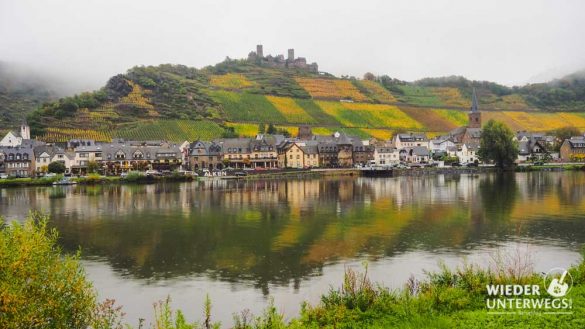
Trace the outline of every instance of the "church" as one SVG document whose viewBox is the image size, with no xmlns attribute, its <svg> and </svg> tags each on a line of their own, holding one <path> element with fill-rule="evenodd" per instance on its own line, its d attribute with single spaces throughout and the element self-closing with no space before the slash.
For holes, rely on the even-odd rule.
<svg viewBox="0 0 585 329">
<path fill-rule="evenodd" d="M 0 141 L 0 147 L 14 147 L 21 146 L 24 140 L 30 140 L 30 128 L 25 121 L 20 126 L 20 132 L 13 131 L 9 131 Z"/>
<path fill-rule="evenodd" d="M 481 127 L 482 123 L 481 118 L 481 113 L 478 107 L 478 101 L 475 89 L 474 87 L 472 97 L 472 105 L 469 113 L 468 114 L 468 125 L 454 129 L 449 134 L 450 139 L 456 144 L 463 144 L 475 146 L 479 146 L 481 134 Z"/>
</svg>

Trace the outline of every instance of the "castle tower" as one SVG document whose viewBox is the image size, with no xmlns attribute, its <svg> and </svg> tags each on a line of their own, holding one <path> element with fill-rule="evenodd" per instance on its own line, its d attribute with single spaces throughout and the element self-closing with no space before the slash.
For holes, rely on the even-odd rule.
<svg viewBox="0 0 585 329">
<path fill-rule="evenodd" d="M 20 132 L 21 138 L 24 140 L 30 140 L 30 128 L 26 122 L 27 121 L 23 121 L 22 125 L 21 123 Z"/>
<path fill-rule="evenodd" d="M 256 53 L 259 58 L 263 58 L 264 57 L 263 54 L 263 46 L 261 45 L 257 45 L 256 52 Z"/>
<path fill-rule="evenodd" d="M 469 121 L 468 127 L 471 128 L 481 128 L 481 114 L 479 111 L 478 106 L 478 102 L 476 93 L 475 88 L 473 88 L 472 101 L 472 105 L 470 111 L 468 115 Z"/>
<path fill-rule="evenodd" d="M 294 61 L 294 49 L 288 49 L 288 61 L 290 62 Z"/>
</svg>

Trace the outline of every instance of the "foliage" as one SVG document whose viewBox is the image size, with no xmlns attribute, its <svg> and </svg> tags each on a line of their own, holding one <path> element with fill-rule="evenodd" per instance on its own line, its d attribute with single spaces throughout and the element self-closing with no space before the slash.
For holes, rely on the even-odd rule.
<svg viewBox="0 0 585 329">
<path fill-rule="evenodd" d="M 297 78 L 296 80 L 313 98 L 338 100 L 345 99 L 357 101 L 366 101 L 369 99 L 359 92 L 359 91 L 349 80 L 345 80 L 316 78 Z"/>
<path fill-rule="evenodd" d="M 89 160 L 87 169 L 88 173 L 97 173 L 100 168 L 99 164 L 95 161 L 90 161 Z"/>
<path fill-rule="evenodd" d="M 81 138 L 92 139 L 97 141 L 106 142 L 111 142 L 111 137 L 110 132 L 106 131 L 87 130 L 75 128 L 76 129 L 68 128 L 60 128 L 50 127 L 45 130 L 46 131 L 39 139 L 43 141 L 50 142 L 65 142 L 71 139 L 77 139 Z"/>
<path fill-rule="evenodd" d="M 376 81 L 364 79 L 365 80 L 355 80 L 353 81 L 357 88 L 364 94 L 375 101 L 381 103 L 394 103 L 398 100 L 386 89 L 377 82 Z"/>
<path fill-rule="evenodd" d="M 581 131 L 577 128 L 573 126 L 565 126 L 567 127 L 562 127 L 548 132 L 555 137 L 555 142 L 554 149 L 555 151 L 559 151 L 561 146 L 564 141 L 564 140 L 569 139 L 574 136 L 579 136 L 581 135 Z"/>
<path fill-rule="evenodd" d="M 482 161 L 494 161 L 499 168 L 510 167 L 518 157 L 518 144 L 513 140 L 514 136 L 513 132 L 504 124 L 490 119 L 487 124 L 483 128 L 481 136 L 480 147 L 478 151 L 478 155 Z"/>
<path fill-rule="evenodd" d="M 0 231 L 0 297 L 0 328 L 86 328 L 91 320 L 96 296 L 90 282 L 86 280 L 84 271 L 79 261 L 79 255 L 62 255 L 57 243 L 58 236 L 56 231 L 47 228 L 47 216 L 32 212 L 23 224 L 14 222 L 3 227 Z"/>
<path fill-rule="evenodd" d="M 284 116 L 287 122 L 292 123 L 315 123 L 316 121 L 298 104 L 291 98 L 280 97 L 272 96 L 266 96 L 267 100 Z"/>
<path fill-rule="evenodd" d="M 222 104 L 223 109 L 227 115 L 227 119 L 234 121 L 245 121 L 272 123 L 286 123 L 286 118 L 277 110 L 275 106 L 268 101 L 265 96 L 246 93 L 238 93 L 223 91 L 214 91 L 210 93 L 215 100 Z"/>
<path fill-rule="evenodd" d="M 212 75 L 210 79 L 210 85 L 228 89 L 241 89 L 250 87 L 255 85 L 251 82 L 242 74 L 230 73 L 220 75 Z"/>
<path fill-rule="evenodd" d="M 419 123 L 411 118 L 395 106 L 379 104 L 351 103 L 317 101 L 316 103 L 328 114 L 347 127 L 380 128 L 389 128 L 421 129 L 422 127 Z"/>
<path fill-rule="evenodd" d="M 295 99 L 296 103 L 301 107 L 313 118 L 320 124 L 331 125 L 339 126 L 340 124 L 335 118 L 327 113 L 312 100 L 308 99 Z"/>
<path fill-rule="evenodd" d="M 208 66 L 202 70 L 205 74 L 218 75 L 232 73 L 241 74 L 254 84 L 245 90 L 252 93 L 259 94 L 309 99 L 309 94 L 295 81 L 294 76 L 300 76 L 311 75 L 310 73 L 300 70 L 275 68 L 262 66 L 251 63 L 245 60 L 236 60 L 226 59 L 226 60 L 214 66 Z"/>
<path fill-rule="evenodd" d="M 221 137 L 224 131 L 223 128 L 214 122 L 205 120 L 158 120 L 156 121 L 145 121 L 120 127 L 120 128 L 113 133 L 117 137 L 133 140 L 155 140 L 159 139 L 180 142 L 187 140 L 190 141 L 198 139 L 205 140 L 210 140 Z"/>
<path fill-rule="evenodd" d="M 50 162 L 48 166 L 48 172 L 53 173 L 59 174 L 63 174 L 64 173 L 66 169 L 65 165 L 61 162 Z"/>
</svg>

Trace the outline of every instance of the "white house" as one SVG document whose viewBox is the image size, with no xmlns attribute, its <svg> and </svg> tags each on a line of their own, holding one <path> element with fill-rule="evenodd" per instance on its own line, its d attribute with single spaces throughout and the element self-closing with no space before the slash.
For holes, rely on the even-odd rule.
<svg viewBox="0 0 585 329">
<path fill-rule="evenodd" d="M 425 163 L 429 162 L 430 158 L 430 153 L 427 147 L 421 146 L 417 146 L 412 148 L 406 149 L 406 161 L 410 163 Z"/>
<path fill-rule="evenodd" d="M 457 150 L 456 155 L 459 159 L 460 163 L 464 164 L 467 163 L 479 162 L 479 159 L 477 153 L 479 146 L 475 144 L 464 144 Z"/>
<path fill-rule="evenodd" d="M 393 147 L 383 146 L 385 147 L 375 147 L 374 152 L 374 162 L 376 166 L 385 166 L 400 163 L 399 150 Z"/>
<path fill-rule="evenodd" d="M 25 123 L 23 123 L 20 128 L 20 132 L 9 131 L 0 141 L 0 147 L 13 147 L 20 146 L 23 140 L 30 140 L 30 127 Z"/>
<path fill-rule="evenodd" d="M 449 136 L 442 136 L 430 140 L 429 143 L 429 148 L 433 154 L 438 153 L 447 153 L 449 147 L 453 147 L 457 145 L 452 141 L 452 140 L 447 137 Z"/>
<path fill-rule="evenodd" d="M 417 147 L 424 147 L 429 148 L 429 141 L 424 133 L 405 133 L 403 134 L 397 134 L 393 137 L 392 142 L 393 146 L 398 149 Z"/>
</svg>

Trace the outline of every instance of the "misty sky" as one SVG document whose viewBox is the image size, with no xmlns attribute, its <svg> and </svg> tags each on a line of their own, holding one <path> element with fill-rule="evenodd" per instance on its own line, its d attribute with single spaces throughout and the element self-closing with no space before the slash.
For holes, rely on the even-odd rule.
<svg viewBox="0 0 585 329">
<path fill-rule="evenodd" d="M 192 0 L 188 1 L 114 0 L 0 0 L 0 60 L 24 63 L 37 69 L 48 70 L 76 83 L 76 89 L 92 89 L 102 86 L 111 75 L 124 72 L 133 65 L 154 65 L 162 63 L 176 63 L 201 67 L 222 61 L 225 57 L 242 58 L 259 43 L 263 43 L 265 54 L 285 54 L 287 48 L 294 47 L 297 55 L 319 63 L 320 69 L 338 75 L 345 74 L 359 76 L 368 71 L 410 81 L 429 76 L 463 75 L 471 79 L 488 80 L 510 85 L 549 79 L 585 67 L 585 1 L 493 1 L 376 1 L 372 0 L 348 1 L 266 1 Z"/>
</svg>

